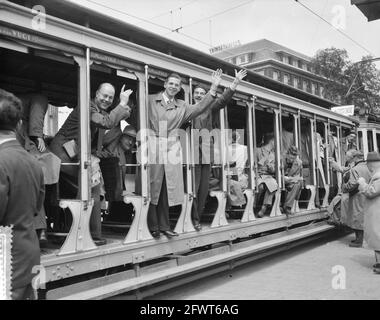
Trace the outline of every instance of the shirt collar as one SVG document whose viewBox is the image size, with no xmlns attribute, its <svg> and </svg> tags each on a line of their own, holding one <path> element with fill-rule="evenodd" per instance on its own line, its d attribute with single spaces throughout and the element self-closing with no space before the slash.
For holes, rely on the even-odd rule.
<svg viewBox="0 0 380 320">
<path fill-rule="evenodd" d="M 164 92 L 163 91 L 162 96 L 166 104 L 172 103 L 175 99 L 171 99 L 171 101 L 169 98 L 166 94 L 166 92 Z"/>
</svg>

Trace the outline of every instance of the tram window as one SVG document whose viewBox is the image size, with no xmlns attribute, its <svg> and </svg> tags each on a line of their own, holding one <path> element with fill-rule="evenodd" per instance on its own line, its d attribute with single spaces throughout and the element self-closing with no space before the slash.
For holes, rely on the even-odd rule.
<svg viewBox="0 0 380 320">
<path fill-rule="evenodd" d="M 358 139 L 359 147 L 358 145 L 359 150 L 363 151 L 361 152 L 365 151 L 363 149 L 363 135 L 362 131 L 358 130 Z M 380 142 L 379 138 L 378 141 Z"/>
<path fill-rule="evenodd" d="M 374 151 L 374 147 L 373 134 L 372 130 L 368 130 L 367 132 L 368 146 L 368 151 L 370 152 Z"/>
<path fill-rule="evenodd" d="M 247 129 L 247 120 L 248 108 L 239 105 L 233 102 L 231 102 L 227 108 L 229 127 L 227 138 L 227 159 L 229 168 L 227 184 L 228 184 L 228 206 L 231 208 L 241 209 L 245 207 L 246 203 L 246 199 L 243 192 L 248 188 L 249 181 L 248 174 L 248 164 Z M 238 218 L 241 218 L 239 214 Z"/>
<path fill-rule="evenodd" d="M 380 133 L 376 133 L 377 150 L 375 151 L 379 152 L 380 150 Z"/>
<path fill-rule="evenodd" d="M 311 127 L 310 120 L 307 118 L 301 117 L 301 122 L 300 153 L 303 166 L 303 177 L 306 185 L 313 185 L 312 176 L 312 160 L 313 162 L 312 155 L 312 144 Z"/>
</svg>

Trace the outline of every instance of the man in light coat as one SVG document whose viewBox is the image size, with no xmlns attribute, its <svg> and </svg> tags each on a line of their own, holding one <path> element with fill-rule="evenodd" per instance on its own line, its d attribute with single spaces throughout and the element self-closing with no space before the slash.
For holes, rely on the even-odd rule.
<svg viewBox="0 0 380 320">
<path fill-rule="evenodd" d="M 371 181 L 367 184 L 363 178 L 358 178 L 359 187 L 359 191 L 363 192 L 367 199 L 364 217 L 364 237 L 369 247 L 375 250 L 375 256 L 376 262 L 373 267 L 373 271 L 378 274 L 380 274 L 380 199 L 380 154 L 376 152 L 369 152 L 367 156 L 367 166 L 372 175 Z"/>
<path fill-rule="evenodd" d="M 348 151 L 346 158 L 352 163 L 350 169 L 346 171 L 343 177 L 342 192 L 348 194 L 348 197 L 342 197 L 341 209 L 345 214 L 341 215 L 344 220 L 342 222 L 352 229 L 355 233 L 356 239 L 349 244 L 350 247 L 361 247 L 363 240 L 363 218 L 365 211 L 366 198 L 363 193 L 358 192 L 358 187 L 359 185 L 358 180 L 360 177 L 364 179 L 367 184 L 370 180 L 371 176 L 367 166 L 364 160 L 364 156 L 362 152 L 354 149 Z"/>
<path fill-rule="evenodd" d="M 149 95 L 148 114 L 148 129 L 150 129 L 149 142 L 149 151 L 150 191 L 151 201 L 148 214 L 148 226 L 154 238 L 159 238 L 161 232 L 169 238 L 179 235 L 172 231 L 169 224 L 169 206 L 173 206 L 182 205 L 184 200 L 184 191 L 181 146 L 178 136 L 178 129 L 185 123 L 195 118 L 205 111 L 215 101 L 217 88 L 221 80 L 222 71 L 219 68 L 212 76 L 212 86 L 202 101 L 194 105 L 191 105 L 175 97 L 179 92 L 181 88 L 181 77 L 174 73 L 169 75 L 164 84 L 164 91 L 154 95 Z"/>
</svg>

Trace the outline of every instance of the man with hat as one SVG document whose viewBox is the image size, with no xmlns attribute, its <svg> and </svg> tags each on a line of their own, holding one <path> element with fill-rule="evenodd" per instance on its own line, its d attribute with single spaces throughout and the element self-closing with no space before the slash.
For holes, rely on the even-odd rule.
<svg viewBox="0 0 380 320">
<path fill-rule="evenodd" d="M 298 156 L 299 152 L 296 146 L 293 145 L 289 148 L 285 158 L 284 179 L 286 191 L 286 196 L 283 208 L 285 214 L 289 216 L 292 212 L 292 209 L 295 201 L 298 197 L 301 189 L 301 185 L 302 177 L 301 178 L 302 162 Z"/>
<path fill-rule="evenodd" d="M 124 188 L 124 182 L 126 174 L 130 171 L 131 168 L 126 168 L 126 164 L 130 164 L 135 162 L 133 158 L 134 156 L 133 151 L 135 150 L 136 136 L 136 131 L 134 127 L 128 124 L 123 131 L 118 127 L 110 130 L 106 133 L 103 139 L 103 147 L 102 151 L 97 153 L 100 159 L 101 157 L 101 167 L 107 193 L 106 198 L 112 201 L 122 201 L 122 192 Z M 115 177 L 109 181 L 110 175 Z M 111 166 L 107 165 L 107 161 Z M 114 172 L 110 172 L 111 169 Z M 115 175 L 115 169 L 117 174 Z"/>
<path fill-rule="evenodd" d="M 375 256 L 376 262 L 373 267 L 373 271 L 378 274 L 380 274 L 380 209 L 379 211 L 380 203 L 380 154 L 376 152 L 369 152 L 367 156 L 367 166 L 372 175 L 371 181 L 367 184 L 363 178 L 358 178 L 359 190 L 366 196 L 367 200 L 364 212 L 364 237 L 369 247 L 375 250 Z"/>
<path fill-rule="evenodd" d="M 359 185 L 358 180 L 360 177 L 364 179 L 367 184 L 371 177 L 371 175 L 364 160 L 364 156 L 362 152 L 357 150 L 352 149 L 347 152 L 346 158 L 351 164 L 349 169 L 344 173 L 343 177 L 341 205 L 341 216 L 342 222 L 352 229 L 355 233 L 356 239 L 349 244 L 350 247 L 361 247 L 363 240 L 363 218 L 365 211 L 366 198 L 363 194 L 358 192 L 358 187 Z"/>
</svg>

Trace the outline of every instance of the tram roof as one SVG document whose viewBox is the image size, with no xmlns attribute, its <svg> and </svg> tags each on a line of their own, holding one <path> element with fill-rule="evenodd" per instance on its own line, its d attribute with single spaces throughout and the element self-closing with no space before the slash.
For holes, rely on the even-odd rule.
<svg viewBox="0 0 380 320">
<path fill-rule="evenodd" d="M 380 19 L 380 3 L 379 1 L 369 0 L 351 0 L 351 4 L 354 5 L 367 17 L 368 21 L 372 21 L 375 20 Z"/>
<path fill-rule="evenodd" d="M 9 0 L 9 2 L 31 8 L 35 5 L 40 5 L 44 6 L 47 14 L 82 26 L 86 26 L 94 30 L 155 50 L 211 69 L 222 68 L 225 73 L 234 76 L 234 71 L 237 66 L 208 54 L 171 40 L 130 24 L 77 4 L 68 1 L 54 0 Z M 280 92 L 325 108 L 329 108 L 336 105 L 332 101 L 321 98 L 288 85 L 283 84 L 270 78 L 252 71 L 248 71 L 247 81 L 266 88 Z"/>
</svg>

